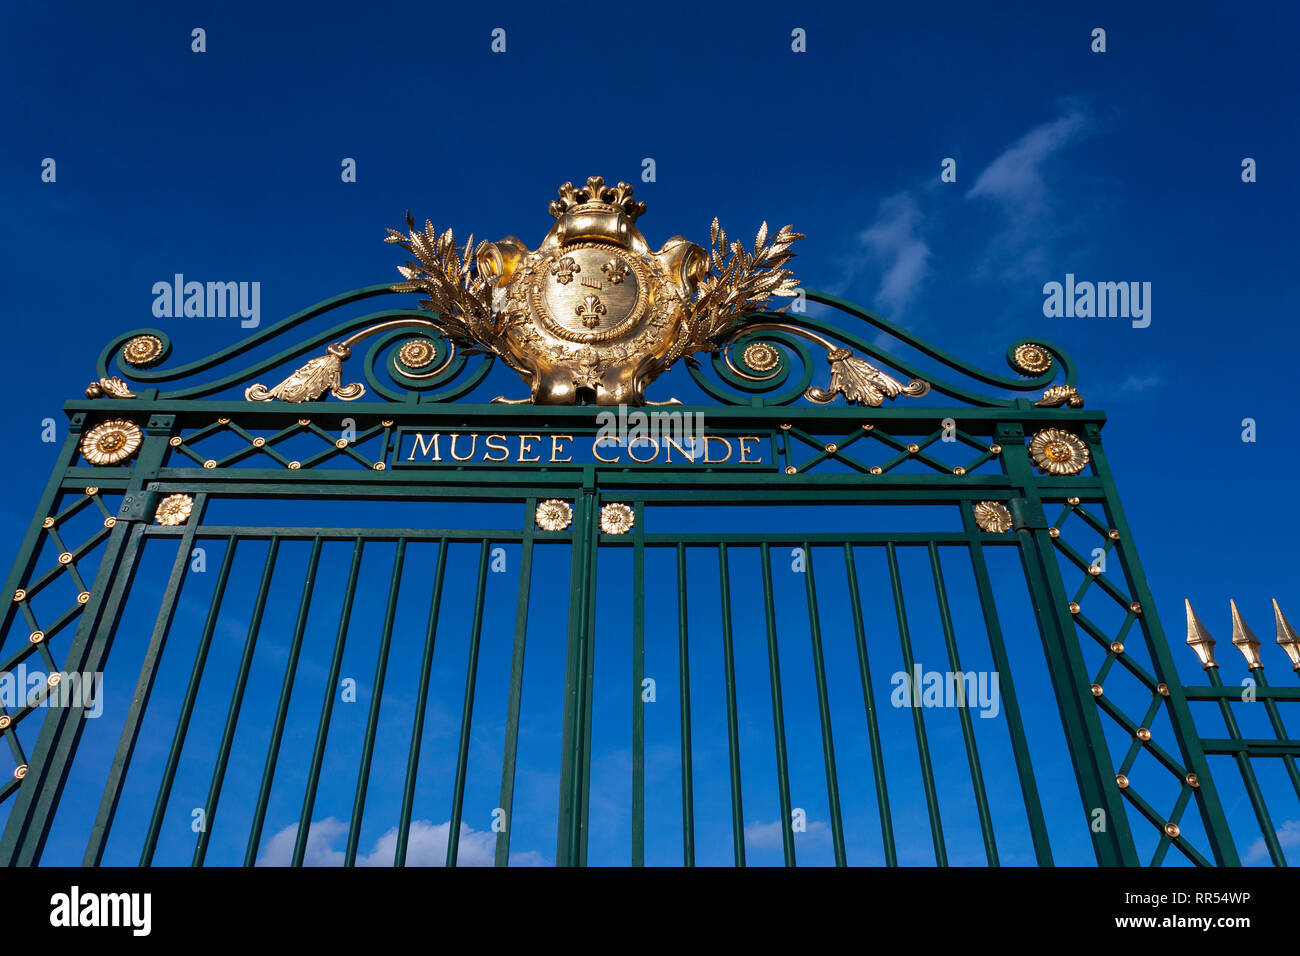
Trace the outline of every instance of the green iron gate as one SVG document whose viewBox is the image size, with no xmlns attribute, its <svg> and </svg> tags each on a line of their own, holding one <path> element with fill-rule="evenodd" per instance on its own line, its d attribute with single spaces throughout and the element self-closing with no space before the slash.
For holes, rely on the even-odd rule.
<svg viewBox="0 0 1300 956">
<path fill-rule="evenodd" d="M 1160 624 L 1101 448 L 1102 413 L 1081 407 L 1071 360 L 1050 343 L 1019 341 L 1007 351 L 1018 378 L 983 373 L 852 304 L 810 292 L 836 319 L 751 317 L 730 340 L 746 350 L 739 366 L 727 350 L 689 372 L 713 403 L 659 409 L 705 425 L 702 454 L 683 440 L 621 448 L 595 445 L 596 408 L 467 402 L 489 373 L 401 308 L 355 315 L 251 366 L 241 356 L 314 319 L 392 290 L 378 285 L 323 302 L 209 358 L 170 370 L 145 367 L 167 358 L 167 335 L 151 329 L 118 337 L 102 352 L 92 398 L 67 403 L 69 432 L 7 583 L 3 675 L 46 674 L 0 712 L 14 770 L 0 790 L 5 863 L 414 863 L 412 843 L 445 824 L 445 862 L 982 863 L 1239 864 L 1239 855 L 1206 754 L 1224 754 L 1240 768 L 1273 863 L 1286 864 L 1251 761 L 1281 756 L 1294 784 L 1297 754 L 1276 710 L 1297 690 L 1261 686 L 1277 741 L 1244 739 L 1231 721 L 1235 690 L 1184 687 Z M 363 330 L 377 330 L 363 369 L 369 396 L 357 401 L 258 402 L 226 396 Z M 808 343 L 826 346 L 832 369 L 852 349 L 930 383 L 929 401 L 800 403 L 824 374 Z M 995 707 L 929 705 L 928 665 L 977 698 L 975 674 L 997 675 Z M 1188 702 L 1214 701 L 1230 722 L 1232 740 L 1202 740 Z M 996 399 L 934 376 L 945 369 L 967 380 L 1036 398 Z M 914 365 L 871 344 L 881 330 L 920 354 Z M 99 698 L 50 700 L 100 674 Z M 315 828 L 339 845 L 313 857 Z"/>
</svg>

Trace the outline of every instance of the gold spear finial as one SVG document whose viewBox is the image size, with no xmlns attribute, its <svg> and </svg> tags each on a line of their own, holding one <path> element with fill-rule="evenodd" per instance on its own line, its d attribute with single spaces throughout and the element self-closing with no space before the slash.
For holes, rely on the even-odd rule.
<svg viewBox="0 0 1300 956">
<path fill-rule="evenodd" d="M 1242 618 L 1234 601 L 1230 599 L 1230 603 L 1232 622 L 1232 642 L 1240 651 L 1245 658 L 1249 669 L 1262 669 L 1263 665 L 1259 655 L 1260 642 Z"/>
<path fill-rule="evenodd" d="M 1200 659 L 1203 670 L 1208 670 L 1219 666 L 1214 658 L 1214 646 L 1216 642 L 1192 609 L 1189 599 L 1185 599 L 1187 622 L 1187 637 L 1186 642 Z"/>
<path fill-rule="evenodd" d="M 1294 670 L 1300 673 L 1300 636 L 1283 615 L 1276 599 L 1273 599 L 1273 607 L 1275 615 L 1276 633 L 1276 641 L 1292 661 Z"/>
</svg>

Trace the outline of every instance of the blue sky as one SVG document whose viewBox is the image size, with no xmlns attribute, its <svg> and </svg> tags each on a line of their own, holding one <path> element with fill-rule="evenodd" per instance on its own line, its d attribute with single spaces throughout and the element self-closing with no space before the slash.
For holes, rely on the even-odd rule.
<svg viewBox="0 0 1300 956">
<path fill-rule="evenodd" d="M 976 6 L 580 5 L 476 9 L 385 4 L 137 4 L 128 11 L 83 3 L 72 8 L 15 0 L 0 12 L 0 74 L 7 92 L 0 163 L 5 324 L 12 339 L 5 427 L 15 465 L 0 511 L 0 541 L 16 549 L 59 446 L 41 442 L 42 422 L 82 393 L 104 341 L 123 330 L 165 322 L 180 362 L 226 347 L 247 333 L 232 319 L 153 319 L 151 286 L 172 276 L 260 282 L 263 325 L 341 291 L 396 278 L 399 251 L 380 241 L 407 211 L 483 239 L 515 234 L 534 246 L 551 223 L 545 208 L 559 183 L 595 175 L 632 182 L 650 209 L 640 224 L 654 246 L 676 232 L 705 244 L 712 216 L 745 237 L 763 220 L 807 233 L 793 266 L 805 285 L 859 302 L 975 364 L 1001 372 L 1007 342 L 1036 334 L 1064 346 L 1079 364 L 1081 394 L 1110 417 L 1103 438 L 1166 630 L 1179 641 L 1185 596 L 1227 649 L 1229 596 L 1271 644 L 1270 598 L 1297 617 L 1292 422 L 1293 295 L 1297 84 L 1290 45 L 1300 18 L 1292 4 L 1251 3 L 1229 11 L 1198 3 Z M 1066 278 L 1151 283 L 1151 322 L 1044 316 L 1043 285 Z M 619 751 L 611 739 L 594 769 L 619 779 Z M 536 842 L 513 847 L 552 860 L 555 846 L 539 824 Z M 192 28 L 206 29 L 207 52 L 191 52 Z M 506 29 L 506 53 L 491 53 L 491 30 Z M 807 53 L 791 52 L 792 29 L 806 29 Z M 1106 29 L 1106 53 L 1090 52 L 1093 28 Z M 356 159 L 356 183 L 340 181 L 343 158 Z M 940 182 L 943 159 L 956 159 L 956 182 Z M 44 158 L 56 160 L 56 182 L 41 182 Z M 1244 158 L 1256 160 L 1257 182 L 1242 182 Z M 1175 659 L 1191 679 L 1191 653 L 1176 646 Z M 642 182 L 643 159 L 655 160 L 656 181 Z M 459 719 L 458 689 L 450 689 L 449 719 Z M 1243 419 L 1255 421 L 1255 442 L 1242 441 Z M 428 839 L 447 819 L 430 811 Z M 762 802 L 756 828 L 777 818 Z M 363 854 L 383 836 L 366 831 Z"/>
</svg>

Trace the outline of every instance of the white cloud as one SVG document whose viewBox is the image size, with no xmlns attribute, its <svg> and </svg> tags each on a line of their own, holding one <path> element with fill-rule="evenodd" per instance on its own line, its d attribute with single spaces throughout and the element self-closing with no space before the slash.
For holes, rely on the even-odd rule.
<svg viewBox="0 0 1300 956">
<path fill-rule="evenodd" d="M 1165 384 L 1164 378 L 1159 373 L 1141 377 L 1131 373 L 1126 380 L 1120 385 L 1118 391 L 1122 393 L 1133 393 L 1140 394 L 1150 389 L 1161 387 Z"/>
<path fill-rule="evenodd" d="M 1276 832 L 1279 844 L 1284 849 L 1300 847 L 1300 820 L 1288 820 Z M 1249 865 L 1266 862 L 1270 859 L 1265 841 L 1262 836 L 1256 840 L 1247 853 L 1244 862 Z"/>
<path fill-rule="evenodd" d="M 782 823 L 779 819 L 770 823 L 751 823 L 744 828 L 746 845 L 755 848 L 774 848 L 783 846 Z M 793 834 L 796 840 L 810 839 L 819 842 L 829 839 L 829 831 L 827 825 L 820 821 L 812 821 L 807 824 L 807 830 L 802 832 L 797 831 Z"/>
<path fill-rule="evenodd" d="M 845 291 L 857 274 L 869 268 L 881 276 L 879 287 L 872 301 L 874 307 L 888 314 L 896 314 L 903 311 L 914 299 L 929 271 L 930 248 L 921 231 L 923 216 L 913 196 L 905 191 L 886 198 L 880 205 L 876 218 L 868 228 L 857 236 L 857 247 L 846 267 L 839 291 Z"/>
<path fill-rule="evenodd" d="M 1045 255 L 1045 244 L 1055 236 L 1056 226 L 1053 221 L 1044 171 L 1052 157 L 1084 134 L 1090 126 L 1089 117 L 1080 109 L 1072 109 L 1062 116 L 1033 128 L 1001 153 L 978 176 L 965 198 L 987 200 L 996 204 L 1003 220 L 1003 230 L 994 236 L 989 245 L 989 257 L 1011 274 L 1023 274 L 1036 269 Z"/>
<path fill-rule="evenodd" d="M 427 820 L 415 820 L 410 827 L 406 861 L 407 866 L 440 866 L 445 864 L 450 823 L 435 824 Z M 304 855 L 304 866 L 343 866 L 345 853 L 334 845 L 347 835 L 348 824 L 333 817 L 311 823 Z M 456 864 L 463 866 L 492 866 L 495 858 L 496 833 L 477 831 L 461 822 Z M 258 866 L 287 866 L 291 864 L 298 828 L 298 824 L 290 824 L 273 835 L 257 862 Z M 379 837 L 368 854 L 357 854 L 357 866 L 391 866 L 395 857 L 398 829 L 394 826 Z M 546 866 L 550 863 L 536 851 L 511 853 L 509 860 L 511 866 Z"/>
</svg>

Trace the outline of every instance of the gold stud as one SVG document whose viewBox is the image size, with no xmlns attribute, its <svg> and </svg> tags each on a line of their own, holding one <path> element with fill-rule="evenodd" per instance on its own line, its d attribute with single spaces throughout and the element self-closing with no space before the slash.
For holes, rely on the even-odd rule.
<svg viewBox="0 0 1300 956">
<path fill-rule="evenodd" d="M 1099 576 L 1102 572 L 1100 567 L 1096 565 L 1090 565 L 1088 568 L 1088 572 L 1091 576 L 1095 577 Z"/>
<path fill-rule="evenodd" d="M 28 769 L 28 764 L 22 764 L 15 768 L 14 773 L 14 778 L 21 780 L 27 775 Z"/>
<path fill-rule="evenodd" d="M 35 630 L 29 636 L 29 642 L 33 644 L 39 644 L 44 640 L 45 636 L 44 632 L 40 630 Z"/>
<path fill-rule="evenodd" d="M 64 552 L 59 555 L 58 562 L 63 565 L 69 565 L 73 560 L 73 555 L 69 552 Z"/>
<path fill-rule="evenodd" d="M 7 728 L 11 722 L 11 717 L 8 715 L 0 715 L 0 730 Z"/>
<path fill-rule="evenodd" d="M 340 438 L 334 442 L 335 447 L 341 450 L 347 447 L 348 443 L 347 439 Z"/>
<path fill-rule="evenodd" d="M 1052 527 L 1048 529 L 1049 536 L 1054 539 L 1059 538 L 1060 534 L 1060 529 L 1056 527 Z"/>
<path fill-rule="evenodd" d="M 792 426 L 790 423 L 783 423 L 779 426 L 781 430 L 786 431 L 790 430 Z"/>
<path fill-rule="evenodd" d="M 1001 444 L 994 444 L 990 446 L 989 450 L 991 454 L 996 455 L 1000 454 L 1003 450 Z"/>
<path fill-rule="evenodd" d="M 307 426 L 311 424 L 311 420 L 306 418 L 297 419 L 297 423 L 301 426 Z"/>
<path fill-rule="evenodd" d="M 1185 776 L 1185 781 L 1191 788 L 1199 788 L 1199 779 L 1196 773 L 1190 772 Z"/>
<path fill-rule="evenodd" d="M 227 417 L 218 417 L 218 423 L 224 425 L 230 423 L 231 419 Z"/>
<path fill-rule="evenodd" d="M 394 425 L 394 420 L 388 419 L 380 421 L 383 427 L 390 427 Z"/>
<path fill-rule="evenodd" d="M 1164 831 L 1171 839 L 1177 839 L 1180 835 L 1180 829 L 1178 825 L 1172 822 L 1170 822 L 1165 824 Z"/>
<path fill-rule="evenodd" d="M 863 430 L 868 431 L 872 431 L 874 428 L 874 424 L 868 423 L 861 426 Z"/>
<path fill-rule="evenodd" d="M 1129 605 L 1131 611 L 1135 614 L 1140 615 L 1142 612 L 1142 608 L 1139 602 L 1134 602 Z"/>
<path fill-rule="evenodd" d="M 1138 728 L 1134 735 L 1139 739 L 1144 742 L 1150 741 L 1152 736 L 1150 730 L 1146 728 Z"/>
<path fill-rule="evenodd" d="M 919 445 L 915 443 L 909 443 L 907 447 L 908 452 L 914 454 L 918 453 L 920 449 Z"/>
<path fill-rule="evenodd" d="M 116 518 L 112 516 L 109 516 L 105 518 L 103 523 L 105 528 L 111 528 L 115 526 L 116 522 Z"/>
<path fill-rule="evenodd" d="M 85 605 L 90 599 L 92 594 L 88 591 L 83 591 L 78 594 L 77 600 L 78 604 Z"/>
<path fill-rule="evenodd" d="M 386 466 L 385 462 L 381 461 L 377 462 L 373 465 L 374 470 L 381 471 L 385 470 Z"/>
<path fill-rule="evenodd" d="M 1110 649 L 1114 654 L 1119 655 L 1124 652 L 1124 646 L 1122 642 L 1116 641 L 1110 644 Z"/>
<path fill-rule="evenodd" d="M 1077 602 L 1071 601 L 1068 606 L 1070 613 L 1076 615 L 1080 613 L 1080 606 Z"/>
<path fill-rule="evenodd" d="M 791 475 L 795 474 L 797 470 L 795 466 L 786 466 L 785 471 L 786 474 Z"/>
<path fill-rule="evenodd" d="M 883 473 L 883 469 L 878 466 L 874 466 L 869 469 L 869 473 L 875 475 L 879 475 Z"/>
<path fill-rule="evenodd" d="M 1170 691 L 1168 685 L 1162 682 L 1158 684 L 1156 690 L 1159 695 L 1165 697 L 1170 697 Z"/>
<path fill-rule="evenodd" d="M 93 496 L 99 492 L 98 486 L 90 486 L 85 489 L 85 494 L 88 496 Z"/>
<path fill-rule="evenodd" d="M 1127 789 L 1129 785 L 1129 780 L 1127 776 L 1121 773 L 1116 775 L 1116 783 L 1120 789 Z"/>
<path fill-rule="evenodd" d="M 169 439 L 169 445 L 172 447 L 179 447 L 183 442 L 182 437 L 178 436 L 174 436 Z"/>
<path fill-rule="evenodd" d="M 203 463 L 203 467 L 206 469 L 213 469 L 217 467 L 217 461 L 210 459 Z"/>
<path fill-rule="evenodd" d="M 42 528 L 47 529 L 54 527 L 55 521 L 53 517 L 46 517 L 42 523 Z"/>
<path fill-rule="evenodd" d="M 825 451 L 829 454 L 834 454 L 837 450 L 837 445 L 834 443 L 830 443 L 825 446 Z"/>
<path fill-rule="evenodd" d="M 953 469 L 953 474 L 959 476 L 966 474 L 966 470 L 963 466 L 958 466 Z"/>
<path fill-rule="evenodd" d="M 25 589 L 20 588 L 15 590 L 13 598 L 14 603 L 21 603 L 26 597 L 27 593 Z"/>
<path fill-rule="evenodd" d="M 1095 683 L 1091 685 L 1091 691 L 1094 697 L 1100 697 L 1103 693 L 1103 689 L 1101 685 Z"/>
<path fill-rule="evenodd" d="M 260 448 L 264 446 L 266 442 L 264 437 L 258 436 L 253 439 L 252 444 L 254 448 Z"/>
<path fill-rule="evenodd" d="M 47 686 L 56 687 L 60 682 L 60 675 L 56 673 L 48 675 L 47 680 Z"/>
<path fill-rule="evenodd" d="M 288 467 L 291 470 L 296 470 L 301 468 L 301 463 L 295 460 L 289 462 Z"/>
<path fill-rule="evenodd" d="M 1080 503 L 1080 497 L 1067 497 L 1067 503 L 1072 506 L 1078 506 Z"/>
<path fill-rule="evenodd" d="M 1107 532 L 1107 536 L 1112 540 L 1118 541 L 1120 537 L 1119 531 L 1115 529 L 1111 529 Z"/>
</svg>

